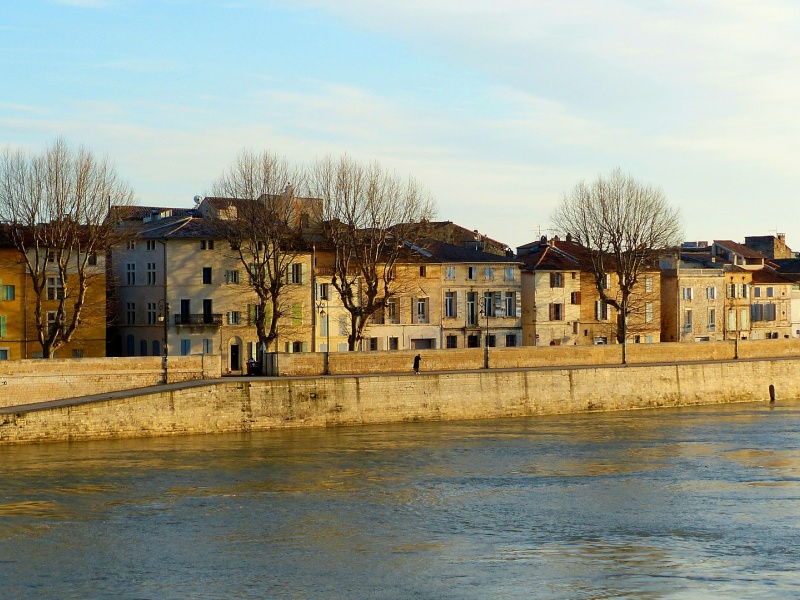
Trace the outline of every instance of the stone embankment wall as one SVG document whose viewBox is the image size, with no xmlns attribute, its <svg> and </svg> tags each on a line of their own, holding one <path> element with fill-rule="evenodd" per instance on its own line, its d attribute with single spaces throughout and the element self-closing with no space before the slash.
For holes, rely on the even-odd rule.
<svg viewBox="0 0 800 600">
<path fill-rule="evenodd" d="M 480 369 L 484 367 L 484 348 L 467 349 L 421 350 L 382 352 L 329 353 L 329 374 L 403 373 L 411 371 L 414 355 L 421 354 L 422 371 L 446 371 Z M 565 366 L 613 365 L 621 363 L 621 345 L 604 345 L 600 346 L 578 346 L 489 348 L 489 365 L 491 369 Z M 636 344 L 628 344 L 628 364 L 644 364 L 701 361 L 706 360 L 733 360 L 736 353 L 735 341 L 724 342 Z M 738 351 L 740 358 L 800 357 L 800 339 L 740 340 Z M 278 355 L 278 370 L 281 376 L 304 376 L 321 375 L 324 371 L 324 353 L 299 353 Z"/>
<path fill-rule="evenodd" d="M 4 361 L 0 362 L 0 407 L 4 407 L 154 386 L 164 383 L 164 370 L 163 359 L 159 357 L 131 357 L 127 358 L 100 358 Z M 211 355 L 169 357 L 168 363 L 168 383 L 216 378 L 220 377 L 220 357 Z"/>
<path fill-rule="evenodd" d="M 245 432 L 282 428 L 321 427 L 431 420 L 459 420 L 735 402 L 769 401 L 769 386 L 774 384 L 778 401 L 800 398 L 800 359 L 773 359 L 635 366 L 560 368 L 532 370 L 489 370 L 415 375 L 407 374 L 278 379 L 233 378 L 217 382 L 193 382 L 151 392 L 39 410 L 0 410 L 0 444 L 229 432 Z"/>
</svg>

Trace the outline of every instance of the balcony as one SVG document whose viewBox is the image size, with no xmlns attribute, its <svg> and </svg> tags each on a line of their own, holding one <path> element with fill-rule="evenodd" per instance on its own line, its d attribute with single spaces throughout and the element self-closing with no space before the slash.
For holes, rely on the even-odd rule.
<svg viewBox="0 0 800 600">
<path fill-rule="evenodd" d="M 222 325 L 223 321 L 223 316 L 221 313 L 197 314 L 179 314 L 174 315 L 175 321 L 175 325 L 179 326 L 183 325 L 196 326 L 212 326 L 217 327 Z"/>
</svg>

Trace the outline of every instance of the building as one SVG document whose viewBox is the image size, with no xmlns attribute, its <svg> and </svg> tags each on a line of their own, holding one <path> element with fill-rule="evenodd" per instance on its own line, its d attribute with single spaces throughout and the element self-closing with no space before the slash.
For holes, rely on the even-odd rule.
<svg viewBox="0 0 800 600">
<path fill-rule="evenodd" d="M 545 331 L 551 337 L 547 344 L 598 345 L 618 342 L 619 321 L 616 308 L 601 299 L 591 265 L 591 258 L 587 249 L 576 243 L 568 236 L 565 241 L 556 237 L 549 241 L 545 238 L 518 248 L 518 256 L 524 263 L 528 282 L 523 288 L 523 326 L 531 335 L 526 337 L 526 343 L 543 344 Z M 659 266 L 647 264 L 642 270 L 629 300 L 629 314 L 627 322 L 627 339 L 629 343 L 655 343 L 660 341 L 661 327 L 660 302 L 661 299 Z M 603 279 L 606 296 L 620 299 L 619 283 L 610 257 L 608 261 L 610 269 Z M 540 256 L 543 262 L 536 266 Z"/>
<path fill-rule="evenodd" d="M 667 256 L 662 259 L 661 284 L 661 340 L 668 342 L 720 341 L 726 338 L 724 325 L 726 297 L 725 271 L 723 263 L 714 261 L 709 253 L 681 253 L 677 256 Z"/>
<path fill-rule="evenodd" d="M 752 291 L 750 310 L 751 334 L 750 339 L 778 339 L 789 338 L 793 335 L 792 322 L 792 301 L 793 281 L 768 266 L 767 268 L 753 272 L 751 281 Z"/>
<path fill-rule="evenodd" d="M 127 212 L 123 221 L 128 240 L 122 245 L 114 248 L 110 269 L 114 278 L 115 315 L 111 346 L 116 354 L 127 356 L 157 356 L 207 354 L 221 354 L 224 371 L 230 373 L 242 372 L 246 361 L 260 358 L 262 351 L 301 352 L 310 350 L 315 316 L 311 282 L 311 253 L 300 254 L 290 267 L 284 292 L 286 300 L 274 349 L 257 348 L 258 340 L 254 324 L 259 303 L 255 292 L 248 283 L 248 272 L 229 242 L 220 232 L 208 210 L 153 207 L 136 207 Z"/>
<path fill-rule="evenodd" d="M 577 345 L 579 336 L 581 317 L 581 279 L 580 266 L 576 258 L 558 248 L 555 243 L 549 243 L 544 235 L 539 242 L 534 242 L 517 248 L 517 255 L 522 264 L 521 276 L 522 282 L 522 344 L 526 346 L 549 345 Z"/>
<path fill-rule="evenodd" d="M 23 254 L 16 248 L 5 230 L 0 230 L 0 360 L 13 360 L 43 357 L 42 346 L 39 341 L 36 319 L 36 307 L 37 299 Z M 106 288 L 105 259 L 101 256 L 87 256 L 86 277 L 89 282 L 75 330 L 70 341 L 56 350 L 54 358 L 102 357 L 106 355 Z M 59 303 L 66 298 L 69 319 L 72 315 L 71 307 L 75 304 L 69 301 L 78 288 L 66 290 L 55 264 L 54 253 L 49 251 L 47 261 L 47 270 L 41 297 L 43 321 L 49 328 L 54 326 Z M 77 256 L 67 267 L 68 277 L 77 277 Z"/>
<path fill-rule="evenodd" d="M 779 233 L 775 236 L 749 236 L 745 237 L 745 246 L 762 254 L 771 260 L 780 259 L 791 259 L 796 258 L 796 254 L 786 244 L 784 233 Z"/>
</svg>

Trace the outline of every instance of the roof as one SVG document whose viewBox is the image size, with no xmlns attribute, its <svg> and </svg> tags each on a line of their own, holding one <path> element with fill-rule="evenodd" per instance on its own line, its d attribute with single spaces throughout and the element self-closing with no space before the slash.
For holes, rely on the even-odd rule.
<svg viewBox="0 0 800 600">
<path fill-rule="evenodd" d="M 449 263 L 499 263 L 516 264 L 520 261 L 515 256 L 504 256 L 464 247 L 434 239 L 426 239 L 418 245 L 430 253 L 432 262 Z"/>
<path fill-rule="evenodd" d="M 714 244 L 741 256 L 745 258 L 758 259 L 766 260 L 768 258 L 763 254 L 746 246 L 735 242 L 731 240 L 714 240 Z"/>
<path fill-rule="evenodd" d="M 519 259 L 524 265 L 523 269 L 528 270 L 564 270 L 579 269 L 579 264 L 576 258 L 557 248 L 556 246 L 546 242 L 537 242 L 534 244 L 528 244 L 518 249 L 529 249 L 532 251 L 519 255 Z"/>
<path fill-rule="evenodd" d="M 789 284 L 793 282 L 791 278 L 779 273 L 772 269 L 766 268 L 764 269 L 752 271 L 752 282 L 755 284 L 765 284 L 769 283 L 776 284 Z"/>
</svg>

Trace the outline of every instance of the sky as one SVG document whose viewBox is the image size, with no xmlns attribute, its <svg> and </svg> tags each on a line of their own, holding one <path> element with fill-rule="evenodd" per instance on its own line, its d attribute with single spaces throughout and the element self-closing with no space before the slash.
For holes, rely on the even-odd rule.
<svg viewBox="0 0 800 600">
<path fill-rule="evenodd" d="M 111 159 L 142 205 L 192 207 L 194 195 L 205 195 L 241 149 L 268 150 L 298 163 L 345 154 L 415 178 L 430 191 L 438 206 L 438 216 L 516 247 L 552 233 L 551 216 L 559 200 L 582 180 L 590 181 L 617 168 L 660 190 L 682 213 L 685 240 L 734 239 L 785 232 L 788 246 L 800 251 L 800 2 L 772 0 L 489 0 L 160 0 L 24 0 L 4 6 L 0 27 L 0 145 L 41 152 L 58 137 Z"/>
</svg>

